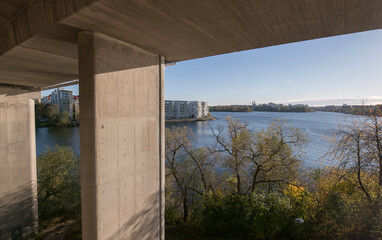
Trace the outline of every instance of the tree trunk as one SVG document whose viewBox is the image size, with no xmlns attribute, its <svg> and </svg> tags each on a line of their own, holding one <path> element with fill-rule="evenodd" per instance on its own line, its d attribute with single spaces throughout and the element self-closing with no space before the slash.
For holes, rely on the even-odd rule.
<svg viewBox="0 0 382 240">
<path fill-rule="evenodd" d="M 236 174 L 237 184 L 237 190 L 238 194 L 241 194 L 241 180 L 240 175 L 238 171 L 239 170 L 236 170 Z"/>
<path fill-rule="evenodd" d="M 185 192 L 183 194 L 183 209 L 184 213 L 183 220 L 184 223 L 188 221 L 188 203 L 187 194 L 187 190 L 185 190 Z"/>
<path fill-rule="evenodd" d="M 361 176 L 361 155 L 360 150 L 361 152 L 360 145 L 360 140 L 358 137 L 357 142 L 357 166 L 357 176 L 359 184 L 361 189 L 364 193 L 365 194 L 367 199 L 370 204 L 372 201 L 371 197 L 365 188 L 362 181 Z"/>
<path fill-rule="evenodd" d="M 256 183 L 257 179 L 257 176 L 260 170 L 260 169 L 258 166 L 254 174 L 253 179 L 251 190 L 251 193 L 254 193 Z"/>
<path fill-rule="evenodd" d="M 378 118 L 374 120 L 375 136 L 377 151 L 379 163 L 379 185 L 381 188 L 382 184 L 382 156 L 381 141 L 379 137 L 379 133 Z"/>
</svg>

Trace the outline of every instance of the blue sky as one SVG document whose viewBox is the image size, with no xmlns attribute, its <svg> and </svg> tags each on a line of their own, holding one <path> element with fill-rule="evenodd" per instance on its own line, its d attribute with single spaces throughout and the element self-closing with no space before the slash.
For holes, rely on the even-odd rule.
<svg viewBox="0 0 382 240">
<path fill-rule="evenodd" d="M 259 103 L 275 102 L 280 103 L 307 103 L 311 105 L 342 104 L 343 102 L 352 104 L 360 103 L 360 99 L 366 99 L 369 104 L 382 102 L 382 30 L 371 31 L 300 42 L 210 57 L 180 62 L 173 66 L 166 67 L 165 76 L 165 95 L 167 100 L 198 100 L 207 101 L 211 105 L 238 104 L 248 104 L 252 101 Z M 68 89 L 74 90 L 74 94 L 78 94 L 78 86 L 73 86 Z"/>
</svg>

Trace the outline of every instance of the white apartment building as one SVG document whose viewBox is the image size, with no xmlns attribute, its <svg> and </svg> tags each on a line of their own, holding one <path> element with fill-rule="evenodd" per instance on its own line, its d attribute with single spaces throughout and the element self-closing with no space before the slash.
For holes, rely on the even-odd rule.
<svg viewBox="0 0 382 240">
<path fill-rule="evenodd" d="M 207 102 L 197 101 L 174 101 L 166 100 L 165 103 L 165 118 L 168 119 L 196 119 L 205 117 L 208 115 L 209 111 L 208 103 Z"/>
<path fill-rule="evenodd" d="M 73 118 L 73 96 L 72 91 L 64 90 L 57 88 L 51 95 L 51 104 L 58 105 L 60 110 L 60 112 L 68 112 L 70 118 Z"/>
</svg>

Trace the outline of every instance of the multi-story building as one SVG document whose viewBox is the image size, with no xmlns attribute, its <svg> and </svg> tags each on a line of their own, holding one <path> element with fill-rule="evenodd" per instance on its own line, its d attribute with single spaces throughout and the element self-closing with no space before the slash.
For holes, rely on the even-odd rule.
<svg viewBox="0 0 382 240">
<path fill-rule="evenodd" d="M 79 96 L 73 96 L 73 105 L 74 111 L 73 109 L 74 113 L 74 119 L 79 120 L 79 111 L 80 113 L 79 104 Z"/>
<path fill-rule="evenodd" d="M 201 118 L 207 116 L 209 113 L 209 107 L 207 102 L 199 101 L 191 101 L 190 103 L 189 101 L 190 107 L 191 117 L 194 118 Z"/>
<path fill-rule="evenodd" d="M 50 104 L 51 102 L 51 95 L 47 96 L 45 96 L 43 97 L 41 102 L 46 105 L 46 104 Z"/>
<path fill-rule="evenodd" d="M 172 101 L 166 100 L 165 103 L 165 118 L 168 119 L 193 119 L 202 118 L 208 115 L 209 111 L 208 103 L 207 102 L 197 101 Z"/>
<path fill-rule="evenodd" d="M 57 88 L 51 95 L 51 104 L 59 106 L 60 112 L 68 112 L 70 118 L 73 118 L 73 96 L 72 91 L 67 90 L 63 90 L 59 88 Z"/>
</svg>

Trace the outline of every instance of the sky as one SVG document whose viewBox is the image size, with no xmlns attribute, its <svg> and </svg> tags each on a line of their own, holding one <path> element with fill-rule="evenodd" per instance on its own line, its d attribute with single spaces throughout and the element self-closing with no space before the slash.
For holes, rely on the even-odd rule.
<svg viewBox="0 0 382 240">
<path fill-rule="evenodd" d="M 166 67 L 165 74 L 165 100 L 193 100 L 206 101 L 211 105 L 250 104 L 253 100 L 257 103 L 266 103 L 271 102 L 287 104 L 303 103 L 314 106 L 346 103 L 351 104 L 360 104 L 364 98 L 367 104 L 373 104 L 382 103 L 382 29 L 365 32 L 318 39 L 251 50 L 179 62 L 175 65 Z M 78 86 L 73 86 L 65 89 L 73 90 L 74 94 L 78 94 Z M 42 94 L 47 95 L 51 90 Z"/>
</svg>

